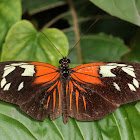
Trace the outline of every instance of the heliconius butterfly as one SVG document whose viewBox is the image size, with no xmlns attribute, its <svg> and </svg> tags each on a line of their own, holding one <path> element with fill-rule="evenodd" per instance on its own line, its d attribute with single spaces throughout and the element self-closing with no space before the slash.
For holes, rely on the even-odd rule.
<svg viewBox="0 0 140 140">
<path fill-rule="evenodd" d="M 90 63 L 81 65 L 71 69 L 69 68 L 70 60 L 66 57 L 64 57 L 59 61 L 60 65 L 60 69 L 56 67 L 49 64 L 38 62 L 18 61 L 0 62 L 0 100 L 8 102 L 19 105 L 21 109 L 33 118 L 39 120 L 44 120 L 48 114 L 52 120 L 58 117 L 63 113 L 63 119 L 66 124 L 68 122 L 69 116 L 78 120 L 85 121 L 91 121 L 100 119 L 117 109 L 120 105 L 135 101 L 140 99 L 140 64 L 131 62 L 112 62 Z"/>
</svg>

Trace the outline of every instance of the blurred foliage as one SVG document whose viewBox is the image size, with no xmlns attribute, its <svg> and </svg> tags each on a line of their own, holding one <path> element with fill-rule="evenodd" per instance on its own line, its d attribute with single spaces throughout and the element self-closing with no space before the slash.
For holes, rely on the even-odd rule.
<svg viewBox="0 0 140 140">
<path fill-rule="evenodd" d="M 49 63 L 58 66 L 58 60 L 62 57 L 59 53 L 36 27 L 43 31 L 65 57 L 68 53 L 68 49 L 72 49 L 75 44 L 75 37 L 74 20 L 69 8 L 70 6 L 68 2 L 64 0 L 22 0 L 22 2 L 19 0 L 0 0 L 0 53 L 1 61 L 17 60 L 40 61 Z M 99 0 L 73 0 L 74 6 L 76 11 L 79 28 L 81 36 L 85 33 L 91 24 L 99 17 L 99 20 L 80 41 L 82 52 L 82 60 L 84 63 L 100 61 L 127 61 L 140 62 L 140 38 L 139 40 L 140 32 L 140 0 L 134 2 L 126 0 L 105 0 L 107 1 Z M 63 124 L 62 116 L 52 122 L 48 117 L 43 122 L 34 120 L 20 110 L 18 106 L 17 106 L 0 101 L 0 139 L 6 140 L 31 139 L 41 140 L 58 139 L 80 139 L 107 140 L 111 139 L 116 140 L 140 140 L 140 102 L 136 102 L 132 104 L 123 105 L 113 113 L 98 121 L 88 122 L 81 122 L 70 118 L 68 124 Z M 72 63 L 77 65 L 79 62 L 77 48 L 74 48 L 69 57 Z M 29 21 L 34 23 L 32 25 Z M 22 6 L 22 12 L 20 11 Z"/>
<path fill-rule="evenodd" d="M 15 23 L 21 19 L 21 7 L 20 0 L 15 0 L 9 1 L 1 0 L 0 3 L 0 51 L 1 51 L 2 43 L 4 42 L 5 38 L 6 35 L 11 26 Z M 1 55 L 1 52 L 0 53 Z"/>
<path fill-rule="evenodd" d="M 134 2 L 135 1 L 128 0 L 130 1 L 126 0 L 122 0 L 124 1 L 118 0 L 119 1 L 111 0 L 113 1 L 107 0 L 106 1 L 106 2 L 101 1 L 103 0 L 89 0 L 92 2 L 96 5 L 103 9 L 105 11 L 114 16 L 118 17 L 122 19 L 130 22 L 136 25 L 140 26 L 140 14 L 139 16 L 140 10 L 140 1 L 138 0 Z"/>
<path fill-rule="evenodd" d="M 12 60 L 17 61 L 23 61 L 21 60 L 30 61 L 36 61 L 47 62 L 53 65 L 57 65 L 60 63 L 58 63 L 62 56 L 59 53 L 55 48 L 59 49 L 61 53 L 65 56 L 67 55 L 68 51 L 68 42 L 66 37 L 62 32 L 57 29 L 45 29 L 44 28 L 43 33 L 47 34 L 47 37 L 52 39 L 51 40 L 56 48 L 53 47 L 52 46 L 50 43 L 42 33 L 43 32 L 38 32 L 35 28 L 29 21 L 23 20 L 18 22 L 14 25 L 12 27 L 9 31 L 4 44 L 3 43 L 3 48 L 1 60 L 4 61 Z M 8 54 L 7 56 L 7 52 L 10 52 L 9 56 Z M 11 42 L 12 40 L 12 44 Z"/>
</svg>

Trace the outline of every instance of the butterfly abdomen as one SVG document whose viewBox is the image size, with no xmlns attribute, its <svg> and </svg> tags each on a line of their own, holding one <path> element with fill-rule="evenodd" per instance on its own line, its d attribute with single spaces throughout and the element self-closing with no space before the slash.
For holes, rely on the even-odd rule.
<svg viewBox="0 0 140 140">
<path fill-rule="evenodd" d="M 63 119 L 64 123 L 67 123 L 69 120 L 69 100 L 68 87 L 67 83 L 64 77 L 61 77 L 62 85 L 61 96 L 62 94 L 62 105 Z"/>
</svg>

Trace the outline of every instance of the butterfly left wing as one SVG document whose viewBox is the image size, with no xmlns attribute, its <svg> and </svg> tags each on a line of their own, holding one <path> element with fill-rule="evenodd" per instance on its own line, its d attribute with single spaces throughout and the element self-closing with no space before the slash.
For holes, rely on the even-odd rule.
<svg viewBox="0 0 140 140">
<path fill-rule="evenodd" d="M 38 92 L 40 93 L 38 94 L 26 102 L 20 105 L 20 108 L 29 115 L 33 117 L 35 119 L 40 120 L 44 120 L 48 114 L 50 115 L 50 119 L 52 120 L 59 117 L 62 113 L 62 89 L 60 80 L 56 81 L 52 84 L 47 85 L 47 86 L 44 91 L 40 89 Z"/>
<path fill-rule="evenodd" d="M 79 66 L 74 68 L 70 70 L 70 76 L 69 81 L 67 87 L 68 87 L 69 97 L 69 104 L 70 106 L 69 111 L 70 116 L 77 119 L 78 120 L 83 120 L 87 121 L 96 120 L 100 119 L 112 112 L 122 104 L 123 104 L 135 101 L 140 99 L 140 87 L 139 89 L 140 81 L 140 64 L 136 63 L 119 63 L 111 62 L 109 63 L 92 63 Z"/>
<path fill-rule="evenodd" d="M 9 62 L 1 62 L 0 65 L 0 100 L 1 100 L 19 105 L 21 109 L 34 118 L 40 120 L 44 120 L 46 116 L 46 115 L 50 114 L 50 115 L 52 119 L 60 116 L 62 112 L 61 105 L 60 94 L 60 90 L 59 90 L 61 85 L 60 82 L 60 76 L 59 69 L 51 65 L 45 63 L 33 62 L 24 62 L 26 61 L 20 62 L 11 61 Z"/>
</svg>

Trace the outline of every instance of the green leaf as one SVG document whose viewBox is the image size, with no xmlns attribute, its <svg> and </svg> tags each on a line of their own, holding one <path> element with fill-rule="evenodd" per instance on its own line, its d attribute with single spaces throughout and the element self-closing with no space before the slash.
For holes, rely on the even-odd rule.
<svg viewBox="0 0 140 140">
<path fill-rule="evenodd" d="M 140 103 L 139 101 L 136 105 L 136 107 L 140 115 Z"/>
<path fill-rule="evenodd" d="M 2 59 L 2 61 L 16 60 L 19 61 L 36 61 L 45 62 L 49 63 L 53 65 L 58 65 L 59 59 L 60 59 L 63 57 L 59 54 L 58 49 L 62 54 L 63 56 L 67 56 L 68 50 L 68 42 L 66 37 L 65 36 L 60 30 L 56 29 L 46 29 L 42 31 L 44 32 L 38 32 L 30 22 L 24 20 L 18 22 L 10 29 L 6 38 L 6 40 L 3 46 Z M 46 34 L 49 39 L 49 41 L 48 39 L 42 33 Z M 54 44 L 54 47 L 51 43 L 51 42 Z M 11 52 L 8 54 L 7 56 L 7 52 Z"/>
<path fill-rule="evenodd" d="M 11 118 L 12 117 L 5 116 L 7 115 L 0 114 L 0 138 L 3 140 L 20 140 L 18 139 L 23 140 L 28 139 L 32 140 L 36 139 L 34 137 L 26 127 L 24 127 L 24 125 L 16 120 Z"/>
<path fill-rule="evenodd" d="M 9 104 L 1 101 L 0 104 L 0 124 L 4 124 L 0 126 L 0 132 L 4 131 L 3 137 L 4 136 L 8 138 L 10 134 L 11 139 L 15 140 L 23 137 L 24 139 L 27 135 L 27 139 L 44 140 L 48 140 L 55 139 L 59 140 L 76 139 L 81 139 L 85 140 L 89 139 L 98 140 L 96 139 L 106 140 L 110 139 L 117 140 L 135 140 L 133 139 L 139 140 L 140 136 L 139 132 L 140 126 L 140 113 L 138 113 L 137 109 L 139 109 L 140 111 L 140 106 L 136 105 L 136 107 L 132 105 L 124 105 L 111 114 L 98 121 L 89 122 L 85 122 L 77 121 L 73 119 L 70 118 L 68 123 L 66 124 L 65 125 L 62 119 L 62 116 L 52 121 L 48 118 L 47 117 L 45 121 L 37 121 L 33 119 L 20 110 L 16 105 Z M 10 129 L 14 129 L 11 132 Z M 25 132 L 21 133 L 20 132 L 24 131 Z"/>
<path fill-rule="evenodd" d="M 85 33 L 92 23 L 98 18 L 99 18 L 99 21 L 88 31 L 88 35 L 89 34 L 104 32 L 107 34 L 111 34 L 111 35 L 119 37 L 125 39 L 129 39 L 135 32 L 136 26 L 125 21 L 119 19 L 115 17 L 109 15 L 101 10 L 100 10 L 94 5 L 89 1 L 85 0 L 75 0 L 77 1 L 73 1 L 75 8 L 77 16 L 77 20 L 79 25 L 79 29 L 81 33 Z M 53 19 L 53 20 L 58 18 L 59 19 L 66 19 L 71 26 L 70 28 L 74 27 L 73 26 L 73 19 L 69 10 L 68 12 L 66 12 Z M 66 30 L 68 30 L 67 28 Z"/>
<path fill-rule="evenodd" d="M 109 61 L 120 61 L 122 56 L 128 52 L 128 48 L 123 42 L 121 39 L 106 35 L 102 33 L 95 35 L 89 35 L 85 36 L 83 40 L 81 42 L 83 58 L 84 62 L 92 62 Z"/>
<path fill-rule="evenodd" d="M 122 56 L 126 54 L 129 50 L 127 46 L 124 44 L 123 40 L 120 39 L 116 37 L 110 36 L 112 35 L 107 35 L 103 33 L 100 33 L 96 35 L 85 35 L 80 42 L 82 50 L 82 54 L 84 63 L 92 62 L 109 61 L 120 61 L 122 60 Z M 70 50 L 76 43 L 75 42 L 75 37 L 73 29 L 68 29 L 63 32 L 67 35 L 69 42 L 70 46 Z M 76 48 L 75 46 L 75 49 L 70 53 L 69 58 L 70 58 L 72 63 L 78 63 L 78 58 Z"/>
<path fill-rule="evenodd" d="M 57 7 L 58 6 L 64 5 L 66 2 L 63 0 L 53 0 L 49 1 L 49 0 L 48 1 L 44 0 L 23 0 L 22 3 L 23 7 L 23 11 L 27 11 L 31 14 L 34 14 L 41 11 Z"/>
<path fill-rule="evenodd" d="M 21 5 L 20 0 L 0 0 L 0 49 L 1 51 L 1 47 L 4 40 L 7 32 L 11 26 L 15 23 L 20 20 L 21 16 Z"/>
<path fill-rule="evenodd" d="M 137 1 L 131 0 L 122 0 L 124 1 L 120 0 L 89 0 L 92 2 L 97 6 L 99 7 L 110 14 L 117 17 L 132 23 L 136 25 L 140 26 L 140 1 L 138 0 Z"/>
<path fill-rule="evenodd" d="M 132 134 L 134 135 L 135 140 L 139 140 L 140 138 L 140 132 L 139 134 L 140 126 L 140 122 L 139 124 L 140 120 L 140 102 L 138 102 L 135 106 L 127 105 L 125 105 L 125 108 L 127 112 L 129 121 L 131 125 L 132 130 L 133 130 Z"/>
<path fill-rule="evenodd" d="M 139 40 L 140 36 L 140 29 L 138 29 L 135 35 L 131 41 L 130 42 L 130 46 L 131 50 L 130 51 L 124 58 L 125 61 L 140 62 L 140 38 Z"/>
<path fill-rule="evenodd" d="M 119 135 L 120 139 L 127 140 L 129 140 L 134 139 L 133 130 L 132 131 L 132 126 L 129 119 L 127 115 L 127 113 L 124 107 L 125 106 L 126 106 L 128 105 L 124 105 L 124 106 L 122 106 L 113 113 L 112 112 L 113 116 L 113 117 L 115 121 L 118 128 Z"/>
</svg>

